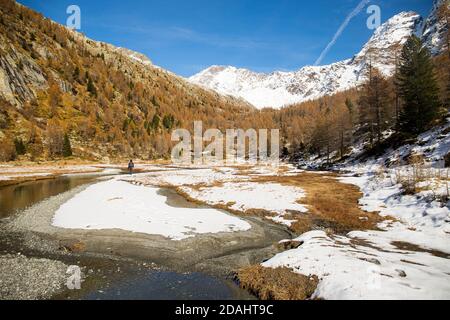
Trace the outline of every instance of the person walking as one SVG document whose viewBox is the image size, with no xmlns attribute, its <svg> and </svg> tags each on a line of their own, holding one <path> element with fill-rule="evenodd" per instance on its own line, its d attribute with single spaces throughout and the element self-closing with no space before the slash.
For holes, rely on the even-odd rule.
<svg viewBox="0 0 450 320">
<path fill-rule="evenodd" d="M 133 162 L 133 160 L 130 160 L 128 164 L 128 170 L 130 175 L 134 174 L 133 173 L 134 168 L 135 166 Z"/>
</svg>

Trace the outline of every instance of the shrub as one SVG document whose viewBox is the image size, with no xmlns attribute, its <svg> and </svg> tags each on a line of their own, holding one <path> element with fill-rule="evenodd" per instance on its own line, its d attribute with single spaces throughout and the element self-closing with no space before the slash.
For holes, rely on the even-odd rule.
<svg viewBox="0 0 450 320">
<path fill-rule="evenodd" d="M 0 143 L 0 161 L 5 161 L 3 162 L 11 161 L 15 160 L 16 156 L 16 149 L 14 144 L 11 140 L 7 139 L 3 139 Z"/>
</svg>

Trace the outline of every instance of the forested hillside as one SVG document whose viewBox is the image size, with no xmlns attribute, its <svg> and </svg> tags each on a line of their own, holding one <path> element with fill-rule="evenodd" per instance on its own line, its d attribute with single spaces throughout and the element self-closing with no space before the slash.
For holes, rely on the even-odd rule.
<svg viewBox="0 0 450 320">
<path fill-rule="evenodd" d="M 433 127 L 446 123 L 449 110 L 450 84 L 450 53 L 447 48 L 445 53 L 433 58 L 429 50 L 418 37 L 411 36 L 399 56 L 394 76 L 388 78 L 382 75 L 376 68 L 369 64 L 366 69 L 367 79 L 363 84 L 355 89 L 301 104 L 295 105 L 274 113 L 286 139 L 285 154 L 294 160 L 316 158 L 325 158 L 328 163 L 339 161 L 356 151 L 371 154 L 377 154 L 390 147 L 397 147 L 414 139 L 420 134 Z M 356 150 L 354 148 L 364 146 L 364 150 Z"/>
<path fill-rule="evenodd" d="M 10 0 L 0 0 L 0 7 L 0 156 L 3 161 L 13 160 L 23 154 L 33 160 L 55 158 L 70 154 L 67 149 L 69 143 L 75 157 L 98 159 L 108 156 L 113 158 L 134 157 L 149 159 L 168 155 L 170 147 L 170 133 L 175 127 L 192 128 L 192 120 L 202 120 L 210 127 L 227 128 L 239 123 L 243 126 L 251 126 L 260 121 L 258 116 L 250 117 L 252 123 L 245 123 L 244 116 L 254 110 L 251 106 L 234 98 L 224 97 L 196 86 L 173 74 L 155 66 L 135 53 L 103 43 L 96 42 L 53 22 L 39 14 Z"/>
<path fill-rule="evenodd" d="M 170 154 L 172 130 L 176 128 L 192 129 L 193 121 L 202 120 L 205 128 L 251 128 L 282 129 L 283 155 L 293 160 L 314 156 L 325 157 L 328 162 L 338 161 L 353 151 L 354 145 L 366 140 L 366 152 L 374 152 L 391 144 L 401 143 L 444 121 L 448 114 L 450 82 L 450 54 L 448 50 L 433 58 L 427 46 L 423 47 L 420 38 L 411 37 L 398 59 L 394 77 L 387 77 L 369 62 L 364 71 L 368 80 L 357 88 L 277 110 L 269 109 L 257 110 L 243 101 L 204 89 L 154 65 L 145 57 L 135 52 L 92 40 L 53 22 L 39 14 L 10 0 L 0 0 L 0 161 L 23 159 L 40 160 L 70 157 L 98 160 L 132 157 L 147 159 L 166 157 Z M 439 20 L 448 20 L 448 7 L 443 6 L 439 11 Z"/>
</svg>

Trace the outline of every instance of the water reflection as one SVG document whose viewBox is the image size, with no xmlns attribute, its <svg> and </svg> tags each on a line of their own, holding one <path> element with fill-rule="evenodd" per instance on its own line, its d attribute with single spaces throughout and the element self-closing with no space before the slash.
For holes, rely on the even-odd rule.
<svg viewBox="0 0 450 320">
<path fill-rule="evenodd" d="M 238 288 L 235 284 L 201 273 L 192 273 L 182 274 L 173 272 L 155 271 L 151 271 L 137 277 L 133 277 L 117 283 L 113 284 L 107 288 L 93 292 L 84 297 L 85 300 L 233 300 L 237 299 L 242 300 L 250 300 L 254 298 L 245 291 Z"/>
<path fill-rule="evenodd" d="M 36 203 L 45 199 L 70 190 L 81 185 L 92 182 L 99 177 L 97 176 L 91 176 L 81 175 L 79 176 L 64 176 L 53 179 L 42 180 L 23 183 L 16 185 L 8 186 L 0 188 L 0 218 L 3 218 L 14 213 L 15 212 L 26 208 Z"/>
</svg>

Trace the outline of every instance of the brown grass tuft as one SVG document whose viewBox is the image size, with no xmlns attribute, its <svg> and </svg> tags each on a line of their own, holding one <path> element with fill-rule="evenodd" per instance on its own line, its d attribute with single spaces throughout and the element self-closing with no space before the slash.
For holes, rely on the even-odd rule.
<svg viewBox="0 0 450 320">
<path fill-rule="evenodd" d="M 287 268 L 280 268 L 274 269 L 270 268 L 266 268 L 260 265 L 256 265 L 240 269 L 237 274 L 237 275 L 241 288 L 249 291 L 262 300 L 305 300 L 310 298 L 316 289 L 319 281 L 316 276 L 311 276 L 309 277 L 295 273 L 291 270 Z"/>
</svg>

